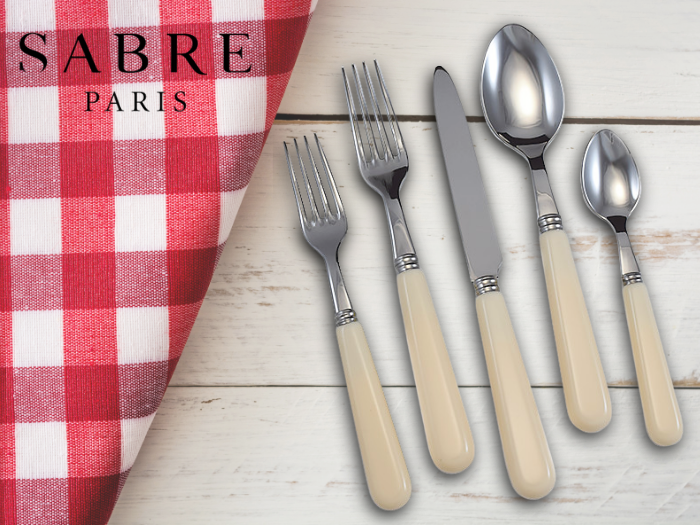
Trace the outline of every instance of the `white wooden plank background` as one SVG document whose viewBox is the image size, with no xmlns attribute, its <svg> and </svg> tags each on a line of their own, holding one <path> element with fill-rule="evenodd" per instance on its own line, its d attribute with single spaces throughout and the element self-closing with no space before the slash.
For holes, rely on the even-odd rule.
<svg viewBox="0 0 700 525">
<path fill-rule="evenodd" d="M 508 522 L 697 523 L 700 518 L 700 440 L 697 423 L 700 414 L 699 283 L 693 276 L 700 263 L 700 147 L 700 50 L 696 33 L 700 20 L 700 4 L 694 0 L 591 2 L 494 0 L 487 2 L 396 0 L 323 0 L 319 5 L 273 129 L 184 354 L 112 518 L 111 525 L 210 523 L 442 523 L 466 520 Z M 552 183 L 574 250 L 612 396 L 614 420 L 600 435 L 583 435 L 569 423 L 564 406 L 540 260 L 530 185 L 525 163 L 495 141 L 481 121 L 470 125 L 505 259 L 501 280 L 558 471 L 557 487 L 544 501 L 526 502 L 514 495 L 505 473 L 463 254 L 460 246 L 432 116 L 430 82 L 434 65 L 443 64 L 455 79 L 469 115 L 479 118 L 478 78 L 485 48 L 495 31 L 507 22 L 520 22 L 535 31 L 552 53 L 565 82 L 568 121 L 546 155 Z M 397 301 L 381 202 L 357 174 L 348 124 L 337 119 L 345 110 L 338 67 L 374 58 L 381 61 L 397 111 L 411 120 L 401 124 L 412 164 L 402 195 L 411 231 L 430 283 L 476 442 L 476 462 L 463 474 L 447 477 L 432 466 L 425 445 Z M 413 481 L 414 495 L 405 509 L 390 515 L 373 507 L 366 490 L 333 330 L 331 302 L 322 265 L 300 236 L 280 143 L 315 131 L 324 143 L 348 213 L 350 228 L 340 255 L 352 300 L 366 330 Z M 587 140 L 603 126 L 618 132 L 632 149 L 643 176 L 643 198 L 629 225 L 654 304 L 685 423 L 684 441 L 668 449 L 657 448 L 646 438 L 621 298 L 613 234 L 583 204 L 577 178 Z"/>
<path fill-rule="evenodd" d="M 696 0 L 586 0 L 471 0 L 321 0 L 280 110 L 283 114 L 344 114 L 346 109 L 338 71 L 340 66 L 364 60 L 379 59 L 386 74 L 402 89 L 393 91 L 392 100 L 404 115 L 432 115 L 430 77 L 435 66 L 441 63 L 464 89 L 467 115 L 481 115 L 477 88 L 485 51 L 493 35 L 506 23 L 519 23 L 534 31 L 552 54 L 566 87 L 567 117 L 621 117 L 683 119 L 700 117 L 700 74 L 698 70 L 700 48 L 696 29 L 700 26 L 700 9 Z"/>
<path fill-rule="evenodd" d="M 381 511 L 372 504 L 364 484 L 346 391 L 342 388 L 227 388 L 170 388 L 156 417 L 110 523 L 114 525 L 193 523 L 264 525 L 276 523 L 297 523 L 306 525 L 396 523 L 423 525 L 434 523 L 530 522 L 537 523 L 667 523 L 673 520 L 692 524 L 700 521 L 700 437 L 697 417 L 686 417 L 686 436 L 677 446 L 664 449 L 655 446 L 645 437 L 636 388 L 616 388 L 610 393 L 616 412 L 608 429 L 597 435 L 581 434 L 567 420 L 560 389 L 536 388 L 535 395 L 557 469 L 557 486 L 546 499 L 531 503 L 516 496 L 508 482 L 502 458 L 489 388 L 465 388 L 461 391 L 475 438 L 475 462 L 463 473 L 453 476 L 440 473 L 431 463 L 420 427 L 420 420 L 414 388 L 387 387 L 386 395 L 413 481 L 413 495 L 406 507 L 392 514 Z M 683 389 L 678 392 L 679 403 L 686 416 L 700 413 L 700 397 L 697 390 Z"/>
</svg>

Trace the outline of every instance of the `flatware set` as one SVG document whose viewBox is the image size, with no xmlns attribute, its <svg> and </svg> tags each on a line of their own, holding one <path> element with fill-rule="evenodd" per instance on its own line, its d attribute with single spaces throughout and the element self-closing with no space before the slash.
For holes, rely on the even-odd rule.
<svg viewBox="0 0 700 525">
<path fill-rule="evenodd" d="M 528 161 L 534 191 L 541 255 L 567 414 L 573 425 L 586 433 L 599 432 L 609 424 L 612 414 L 610 397 L 588 311 L 569 242 L 545 167 L 544 154 L 564 122 L 564 93 L 559 73 L 549 53 L 536 36 L 520 25 L 507 25 L 495 35 L 486 52 L 481 78 L 481 102 L 486 122 L 494 137 Z M 478 321 L 506 469 L 513 489 L 523 498 L 535 500 L 547 496 L 556 484 L 555 467 L 499 280 L 503 260 L 471 135 L 457 88 L 445 68 L 436 67 L 433 78 L 433 101 L 440 145 L 469 274 L 474 290 Z M 426 277 L 411 239 L 399 194 L 409 168 L 408 153 L 382 72 L 376 60 L 373 68 L 352 65 L 349 71 L 341 69 L 352 135 L 360 176 L 382 199 L 391 235 L 393 263 L 408 349 L 429 453 L 437 469 L 449 474 L 463 472 L 475 459 L 474 441 Z M 302 149 L 294 138 L 294 154 L 283 144 L 304 238 L 325 260 L 334 301 L 336 332 L 369 492 L 378 507 L 392 511 L 405 505 L 411 496 L 411 481 L 362 326 L 352 308 L 338 264 L 338 248 L 347 231 L 347 218 L 328 162 L 317 136 L 318 163 L 305 136 Z M 639 199 L 641 187 L 637 167 L 622 139 L 605 129 L 592 138 L 585 153 L 580 181 L 584 199 L 593 213 L 610 224 L 618 241 L 624 303 L 647 432 L 652 442 L 660 446 L 674 445 L 682 438 L 683 424 L 650 299 L 626 230 L 627 221 Z"/>
</svg>

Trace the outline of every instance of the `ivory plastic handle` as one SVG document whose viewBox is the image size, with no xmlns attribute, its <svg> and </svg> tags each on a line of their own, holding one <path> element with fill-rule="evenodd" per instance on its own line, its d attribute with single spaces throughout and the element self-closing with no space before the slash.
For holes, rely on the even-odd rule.
<svg viewBox="0 0 700 525">
<path fill-rule="evenodd" d="M 592 328 L 567 235 L 563 230 L 550 230 L 540 236 L 540 244 L 552 321 L 567 410 L 570 420 L 576 427 L 585 432 L 598 432 L 607 426 L 612 416 L 610 396 Z"/>
<path fill-rule="evenodd" d="M 647 432 L 650 438 L 657 446 L 672 446 L 681 439 L 683 432 L 683 424 L 674 389 L 647 289 L 645 283 L 635 283 L 623 287 L 623 296 L 627 320 Z"/>
<path fill-rule="evenodd" d="M 474 457 L 474 442 L 442 333 L 424 273 L 419 269 L 411 269 L 397 275 L 397 281 L 401 307 L 412 367 L 429 451 L 434 464 L 442 471 L 448 473 L 457 473 L 466 469 L 471 463 Z"/>
<path fill-rule="evenodd" d="M 377 506 L 385 510 L 396 510 L 405 505 L 411 496 L 411 482 L 400 445 L 366 339 L 364 331 L 359 322 L 354 322 L 337 327 L 336 331 L 358 440 L 370 495 Z"/>
<path fill-rule="evenodd" d="M 544 431 L 503 296 L 500 292 L 488 292 L 476 297 L 476 307 L 492 393 L 505 462 L 512 486 L 520 496 L 533 500 L 543 498 L 553 489 L 556 479 L 555 469 Z"/>
</svg>

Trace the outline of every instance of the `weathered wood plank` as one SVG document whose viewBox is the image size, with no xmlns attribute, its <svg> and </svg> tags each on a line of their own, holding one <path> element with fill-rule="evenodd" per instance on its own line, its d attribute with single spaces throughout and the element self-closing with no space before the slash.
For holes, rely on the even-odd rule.
<svg viewBox="0 0 700 525">
<path fill-rule="evenodd" d="M 596 521 L 639 524 L 664 522 L 697 523 L 700 518 L 700 427 L 700 390 L 678 390 L 678 399 L 685 416 L 685 436 L 679 445 L 665 449 L 654 446 L 645 435 L 637 388 L 612 389 L 613 420 L 601 434 L 587 435 L 573 428 L 567 419 L 560 388 L 536 389 L 535 394 L 557 469 L 557 486 L 547 498 L 536 503 L 519 499 L 508 483 L 498 437 L 489 388 L 462 389 L 462 394 L 475 438 L 476 459 L 466 472 L 452 477 L 441 473 L 432 465 L 426 448 L 414 388 L 390 388 L 385 391 L 413 481 L 413 498 L 404 509 L 391 515 L 374 507 L 366 491 L 345 388 L 169 388 L 116 508 L 110 525 L 220 523 L 271 524 L 345 524 L 399 522 L 406 524 L 480 522 L 590 523 Z"/>
<path fill-rule="evenodd" d="M 700 118 L 700 67 L 697 28 L 700 24 L 700 10 L 695 0 L 674 0 L 655 2 L 591 0 L 583 3 L 572 0 L 529 2 L 514 0 L 493 0 L 486 2 L 400 0 L 370 1 L 325 0 L 319 3 L 280 109 L 282 113 L 309 114 L 344 114 L 346 109 L 340 76 L 340 67 L 364 60 L 379 59 L 387 76 L 396 111 L 402 114 L 432 114 L 431 75 L 436 65 L 448 68 L 460 88 L 469 116 L 482 114 L 478 97 L 479 81 L 484 54 L 493 35 L 506 23 L 521 23 L 536 33 L 551 53 L 563 79 L 567 100 L 567 117 Z"/>
<path fill-rule="evenodd" d="M 327 152 L 347 210 L 350 230 L 339 253 L 351 297 L 367 333 L 381 379 L 385 385 L 413 385 L 395 286 L 388 232 L 379 198 L 361 179 L 357 171 L 348 124 L 275 124 L 174 380 L 174 385 L 344 385 L 332 323 L 332 304 L 321 260 L 304 242 L 300 231 L 281 145 L 281 141 L 318 131 Z M 700 181 L 695 170 L 700 164 L 700 127 L 646 126 L 614 126 L 632 149 L 643 177 L 643 197 L 628 226 L 652 297 L 676 385 L 700 386 L 699 317 L 700 280 L 693 278 L 700 256 Z M 460 385 L 488 385 L 473 303 L 473 296 L 457 231 L 434 122 L 401 124 L 412 165 L 402 193 L 409 225 L 431 288 Z M 500 279 L 531 380 L 535 385 L 556 385 L 560 382 L 534 218 L 534 207 L 526 164 L 492 137 L 484 124 L 473 123 L 471 128 L 505 259 Z M 598 126 L 565 125 L 546 155 L 552 183 L 570 237 L 607 377 L 611 384 L 634 384 L 635 376 L 622 302 L 613 232 L 587 210 L 580 193 L 579 172 L 584 148 Z"/>
</svg>

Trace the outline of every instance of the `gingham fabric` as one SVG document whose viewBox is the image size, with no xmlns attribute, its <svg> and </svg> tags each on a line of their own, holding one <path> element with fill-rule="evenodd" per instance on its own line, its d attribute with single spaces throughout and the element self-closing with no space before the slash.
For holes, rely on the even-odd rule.
<svg viewBox="0 0 700 525">
<path fill-rule="evenodd" d="M 93 525 L 107 522 L 184 347 L 289 78 L 316 1 L 303 0 L 0 0 L 0 446 L 0 504 L 2 525 Z M 136 35 L 143 37 L 148 65 L 142 72 L 120 72 L 120 37 L 125 51 L 136 50 L 141 40 Z M 139 55 L 126 52 L 122 69 L 133 71 L 144 65 Z M 22 37 L 25 48 L 43 53 L 47 63 L 22 49 Z M 87 112 L 87 102 L 99 98 Z"/>
</svg>

